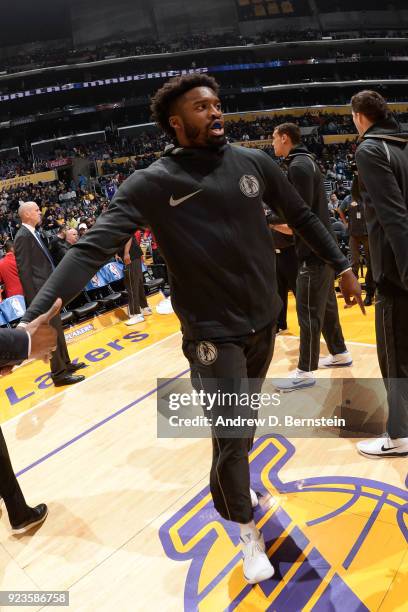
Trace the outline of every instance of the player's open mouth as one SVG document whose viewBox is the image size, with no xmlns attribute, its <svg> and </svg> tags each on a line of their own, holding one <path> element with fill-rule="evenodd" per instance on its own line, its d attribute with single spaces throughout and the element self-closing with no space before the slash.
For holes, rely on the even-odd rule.
<svg viewBox="0 0 408 612">
<path fill-rule="evenodd" d="M 216 136 L 220 136 L 224 135 L 224 127 L 221 122 L 214 122 L 210 128 L 209 130 L 211 134 L 212 134 Z"/>
</svg>

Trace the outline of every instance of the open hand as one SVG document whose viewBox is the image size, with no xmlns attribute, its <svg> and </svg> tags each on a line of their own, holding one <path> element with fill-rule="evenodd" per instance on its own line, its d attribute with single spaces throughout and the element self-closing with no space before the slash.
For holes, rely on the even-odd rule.
<svg viewBox="0 0 408 612">
<path fill-rule="evenodd" d="M 30 357 L 35 358 L 42 358 L 45 360 L 50 358 L 52 351 L 56 350 L 57 340 L 57 332 L 49 323 L 60 311 L 62 304 L 62 300 L 58 298 L 48 312 L 41 315 L 26 325 L 25 330 L 31 335 L 31 352 Z"/>
<path fill-rule="evenodd" d="M 364 316 L 366 313 L 362 298 L 362 294 L 361 287 L 352 270 L 348 270 L 343 273 L 340 279 L 339 283 L 341 291 L 346 303 L 346 307 L 350 307 L 358 304 Z"/>
</svg>

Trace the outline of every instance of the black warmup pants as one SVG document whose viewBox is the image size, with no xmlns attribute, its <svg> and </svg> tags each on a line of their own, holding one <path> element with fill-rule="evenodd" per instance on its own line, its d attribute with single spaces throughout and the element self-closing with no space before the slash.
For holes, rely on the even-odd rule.
<svg viewBox="0 0 408 612">
<path fill-rule="evenodd" d="M 352 258 L 352 269 L 357 279 L 359 278 L 360 256 L 360 245 L 363 246 L 367 264 L 365 282 L 367 295 L 373 297 L 375 292 L 375 287 L 372 274 L 371 265 L 368 236 L 363 235 L 361 236 L 355 236 L 351 235 L 349 238 L 349 242 Z"/>
<path fill-rule="evenodd" d="M 67 374 L 67 366 L 71 362 L 68 351 L 64 334 L 62 322 L 60 316 L 58 315 L 52 319 L 50 323 L 57 333 L 57 348 L 53 353 L 50 361 L 51 375 L 54 380 Z"/>
<path fill-rule="evenodd" d="M 387 431 L 392 439 L 408 437 L 408 307 L 408 296 L 391 296 L 378 293 L 375 308 L 375 318 L 378 360 L 386 388 L 389 411 L 387 426 Z"/>
<path fill-rule="evenodd" d="M 12 467 L 6 443 L 0 427 L 0 495 L 4 500 L 7 510 L 10 522 L 17 525 L 25 520 L 28 508 Z"/>
<path fill-rule="evenodd" d="M 124 282 L 128 294 L 129 300 L 128 306 L 129 312 L 129 316 L 140 314 L 142 308 L 144 308 L 148 306 L 145 294 L 143 282 L 143 276 L 141 259 L 138 258 L 131 261 L 131 263 L 125 267 Z"/>
<path fill-rule="evenodd" d="M 334 355 L 347 351 L 339 319 L 337 300 L 334 287 L 335 272 L 322 261 L 317 259 L 312 261 L 304 262 L 300 265 L 297 280 L 296 301 L 298 320 L 300 328 L 300 351 L 298 368 L 304 371 L 317 370 L 320 350 L 320 336 L 322 332 L 330 353 Z"/>
<path fill-rule="evenodd" d="M 162 278 L 168 285 L 168 276 L 167 267 L 165 261 L 161 255 L 158 249 L 152 249 L 152 257 L 154 265 L 153 270 L 153 274 L 155 279 Z"/>
<path fill-rule="evenodd" d="M 221 340 L 197 341 L 183 340 L 183 351 L 190 364 L 193 387 L 198 391 L 203 390 L 207 393 L 214 393 L 215 389 L 222 393 L 238 393 L 242 388 L 242 379 L 256 379 L 250 386 L 251 393 L 259 393 L 270 364 L 273 354 L 275 338 L 276 322 L 274 321 L 265 328 L 251 335 L 226 341 Z M 249 523 L 254 516 L 250 497 L 250 479 L 248 455 L 252 447 L 255 430 L 246 438 L 219 438 L 213 426 L 212 431 L 213 455 L 210 476 L 210 488 L 215 508 L 224 519 L 240 523 Z M 203 347 L 207 349 L 215 360 L 210 364 L 203 363 Z"/>
<path fill-rule="evenodd" d="M 296 297 L 296 284 L 298 269 L 298 261 L 294 245 L 283 249 L 276 249 L 276 266 L 278 290 L 279 295 L 283 303 L 283 305 L 277 321 L 278 328 L 283 329 L 287 329 L 287 315 L 288 295 L 289 289 Z"/>
</svg>

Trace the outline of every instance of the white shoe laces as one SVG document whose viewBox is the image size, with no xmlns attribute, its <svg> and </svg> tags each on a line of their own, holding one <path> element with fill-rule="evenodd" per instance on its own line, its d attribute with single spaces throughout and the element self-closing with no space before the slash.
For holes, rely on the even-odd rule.
<svg viewBox="0 0 408 612">
<path fill-rule="evenodd" d="M 256 556 L 260 553 L 264 553 L 264 552 L 259 543 L 257 542 L 259 541 L 255 541 L 251 543 L 250 550 L 250 555 L 249 553 L 250 558 L 252 558 Z"/>
<path fill-rule="evenodd" d="M 247 542 L 244 541 L 245 548 L 244 551 L 244 556 L 247 558 L 251 558 L 251 559 L 260 553 L 264 553 L 264 551 L 260 543 L 260 538 L 254 539 L 252 538 Z"/>
</svg>

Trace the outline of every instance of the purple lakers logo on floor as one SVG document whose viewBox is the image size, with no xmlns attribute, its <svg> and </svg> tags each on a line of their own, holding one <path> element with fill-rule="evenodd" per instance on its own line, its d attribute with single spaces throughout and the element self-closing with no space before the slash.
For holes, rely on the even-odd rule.
<svg viewBox="0 0 408 612">
<path fill-rule="evenodd" d="M 295 452 L 294 447 L 281 436 L 259 438 L 251 454 L 251 485 L 262 495 L 260 504 L 255 511 L 255 521 L 264 534 L 268 553 L 275 570 L 273 578 L 255 586 L 247 585 L 243 579 L 238 530 L 234 525 L 222 520 L 214 509 L 208 486 L 160 528 L 160 538 L 166 554 L 174 560 L 191 561 L 186 580 L 184 598 L 186 611 L 275 610 L 279 612 L 310 610 L 314 612 L 338 611 L 387 610 L 403 609 L 406 602 L 408 567 L 408 491 L 376 481 L 351 477 L 320 477 L 284 482 L 278 474 Z"/>
</svg>

